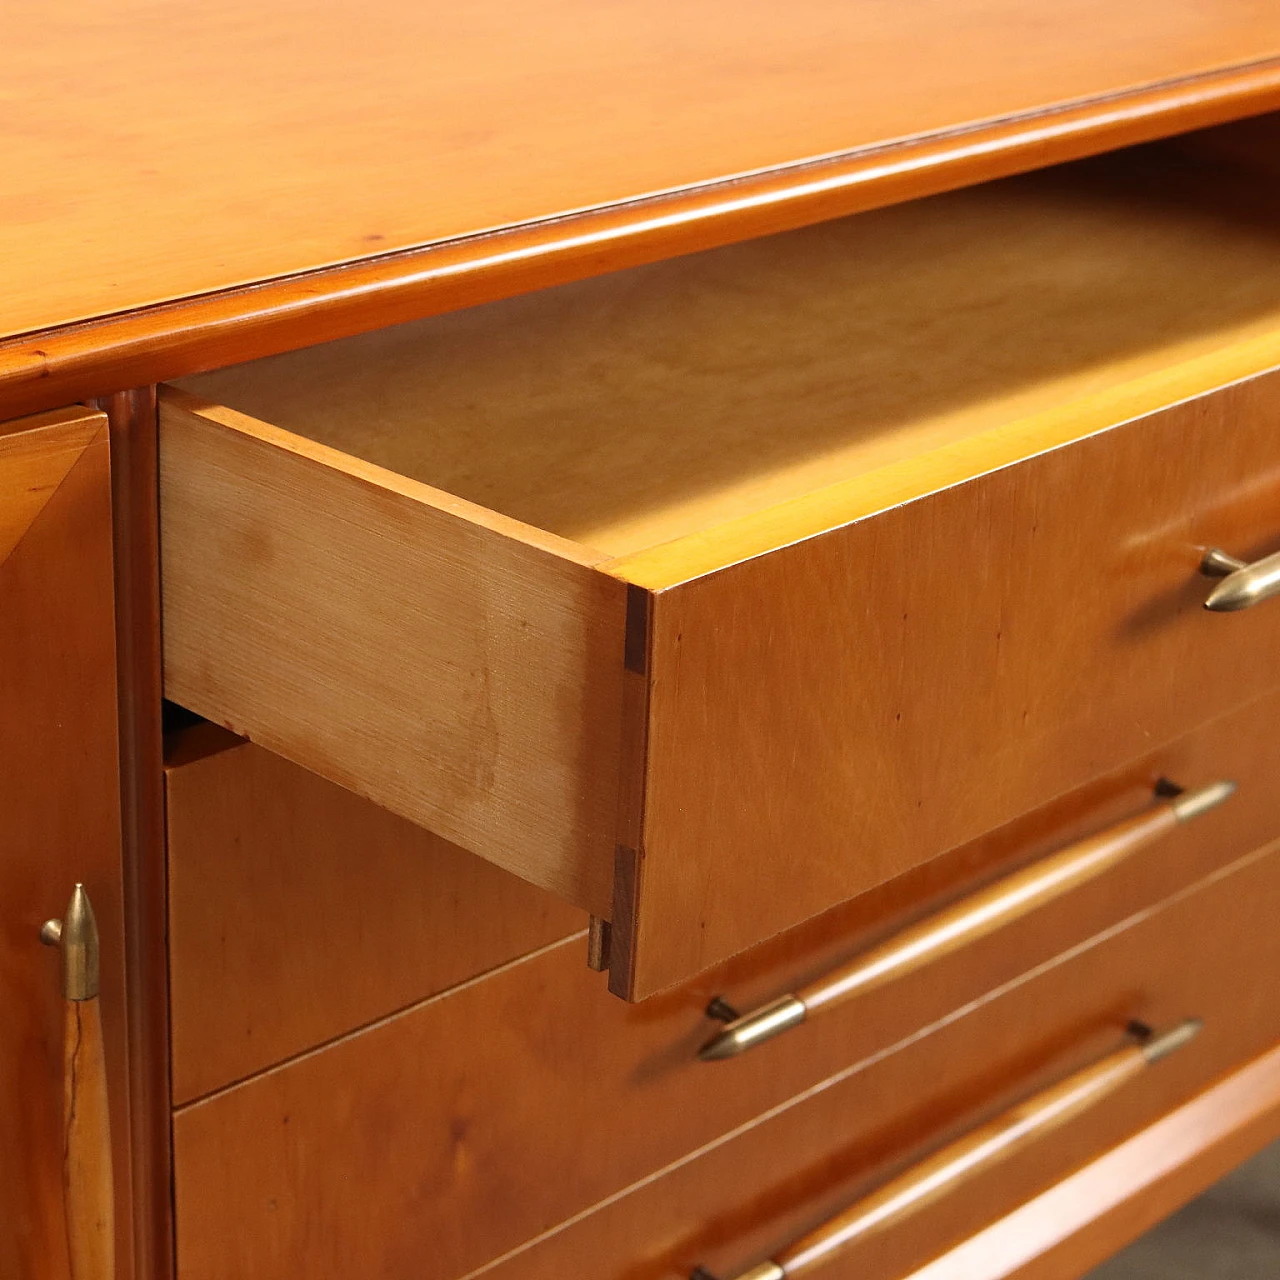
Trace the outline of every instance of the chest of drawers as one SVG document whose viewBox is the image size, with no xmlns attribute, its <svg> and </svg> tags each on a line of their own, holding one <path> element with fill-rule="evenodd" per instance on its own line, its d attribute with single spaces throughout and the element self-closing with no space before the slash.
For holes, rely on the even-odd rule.
<svg viewBox="0 0 1280 1280">
<path fill-rule="evenodd" d="M 23 1156 L 0 1256 L 22 1280 L 613 1276 L 623 1278 L 1077 1274 L 1280 1129 L 1279 1016 L 1266 973 L 1280 816 L 1280 170 L 1280 23 L 1245 2 L 1187 9 L 933 0 L 910 15 L 877 3 L 612 11 L 564 0 L 531 9 L 266 11 L 197 6 L 165 23 L 111 0 L 106 47 L 73 15 L 16 18 L 18 116 L 0 221 L 9 287 L 0 308 L 0 596 L 22 625 L 1 639 L 24 727 L 3 740 L 17 850 L 0 862 L 15 907 L 0 936 L 17 1031 L 0 1042 L 0 1119 Z M 66 1027 L 43 920 L 61 915 Z M 1118 1182 L 1110 1168 L 1142 1160 L 1166 1174 Z"/>
</svg>

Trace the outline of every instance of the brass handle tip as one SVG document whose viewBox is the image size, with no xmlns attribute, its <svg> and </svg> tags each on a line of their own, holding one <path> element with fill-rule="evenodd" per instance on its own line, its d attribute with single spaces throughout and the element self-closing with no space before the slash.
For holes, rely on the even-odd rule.
<svg viewBox="0 0 1280 1280">
<path fill-rule="evenodd" d="M 1201 572 L 1206 576 L 1223 578 L 1205 601 L 1204 608 L 1212 612 L 1226 613 L 1244 610 L 1280 594 L 1280 552 L 1250 564 L 1229 555 L 1218 549 L 1209 549 L 1201 561 Z"/>
<path fill-rule="evenodd" d="M 1217 807 L 1229 799 L 1237 791 L 1237 784 L 1230 780 L 1220 780 L 1180 794 L 1170 802 L 1174 814 L 1179 822 L 1186 822 Z"/>
<path fill-rule="evenodd" d="M 100 980 L 99 937 L 95 914 L 84 886 L 78 883 L 73 890 L 65 915 L 61 920 L 47 920 L 39 932 L 42 943 L 59 947 L 62 953 L 63 995 L 68 1001 L 86 1001 L 98 997 Z"/>
<path fill-rule="evenodd" d="M 786 1280 L 786 1273 L 780 1265 L 772 1261 L 768 1261 L 736 1276 L 732 1280 Z"/>
<path fill-rule="evenodd" d="M 1148 1063 L 1157 1063 L 1188 1044 L 1202 1030 L 1203 1022 L 1200 1018 L 1189 1018 L 1171 1029 L 1150 1039 L 1141 1046 L 1141 1051 Z"/>
<path fill-rule="evenodd" d="M 788 994 L 729 1023 L 699 1051 L 699 1058 L 704 1061 L 718 1061 L 733 1057 L 756 1045 L 774 1037 L 805 1020 L 807 1008 L 796 996 Z"/>
</svg>

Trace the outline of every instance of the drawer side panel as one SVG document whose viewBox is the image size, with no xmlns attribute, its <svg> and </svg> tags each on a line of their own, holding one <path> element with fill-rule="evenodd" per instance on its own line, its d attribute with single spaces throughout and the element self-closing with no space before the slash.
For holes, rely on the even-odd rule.
<svg viewBox="0 0 1280 1280">
<path fill-rule="evenodd" d="M 161 409 L 162 576 L 166 696 L 601 916 L 610 915 L 625 622 L 625 587 L 588 566 L 451 509 L 385 474 L 332 451 L 291 449 L 288 434 L 222 410 L 217 421 L 187 398 L 169 393 Z"/>
</svg>

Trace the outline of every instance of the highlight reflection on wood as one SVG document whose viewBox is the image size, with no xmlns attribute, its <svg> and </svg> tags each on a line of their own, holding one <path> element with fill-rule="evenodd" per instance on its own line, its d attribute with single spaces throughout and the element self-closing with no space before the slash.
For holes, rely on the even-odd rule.
<svg viewBox="0 0 1280 1280">
<path fill-rule="evenodd" d="M 961 1188 L 969 1178 L 1012 1156 L 1019 1149 L 1065 1125 L 1112 1094 L 1149 1067 L 1186 1044 L 1199 1031 L 1199 1022 L 1189 1021 L 1143 1044 L 1125 1046 L 1021 1103 L 898 1176 L 844 1212 L 777 1253 L 772 1260 L 743 1273 L 734 1280 L 785 1280 L 810 1273 L 870 1236 L 923 1209 L 938 1198 Z"/>
<path fill-rule="evenodd" d="M 1153 842 L 1179 824 L 1217 807 L 1235 792 L 1235 783 L 1217 782 L 1168 800 L 1015 872 L 904 929 L 842 967 L 757 1010 L 736 1018 L 700 1050 L 700 1057 L 707 1061 L 722 1060 L 754 1047 L 828 1009 L 937 962 L 1096 877 Z"/>
</svg>

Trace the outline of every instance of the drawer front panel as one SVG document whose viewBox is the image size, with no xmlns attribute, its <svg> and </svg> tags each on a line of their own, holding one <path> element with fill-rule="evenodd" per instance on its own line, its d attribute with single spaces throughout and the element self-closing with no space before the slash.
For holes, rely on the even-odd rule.
<svg viewBox="0 0 1280 1280">
<path fill-rule="evenodd" d="M 322 778 L 211 726 L 197 726 L 172 746 L 166 774 L 173 1097 L 178 1104 L 213 1091 L 586 927 L 584 916 L 554 898 Z"/>
<path fill-rule="evenodd" d="M 1005 992 L 890 1057 L 840 1079 L 510 1257 L 484 1274 L 491 1280 L 557 1280 L 566 1274 L 589 1274 L 605 1280 L 685 1280 L 697 1264 L 724 1278 L 772 1255 L 976 1124 L 1115 1047 L 1129 1017 L 1166 1028 L 1193 1011 L 1206 1019 L 1200 1036 L 1166 1060 L 1144 1071 L 1107 1099 L 924 1209 L 812 1270 L 816 1280 L 893 1280 L 908 1273 L 1193 1096 L 1221 1075 L 1270 1047 L 1280 1036 L 1280 999 L 1270 978 L 1280 961 L 1280 933 L 1273 927 L 1273 904 L 1280 893 L 1280 850 L 1273 849 Z"/>
<path fill-rule="evenodd" d="M 615 882 L 615 991 L 645 996 L 989 829 L 1274 686 L 1280 678 L 1280 600 L 1234 615 L 1211 614 L 1201 606 L 1215 584 L 1197 569 L 1207 546 L 1250 559 L 1280 549 L 1280 374 L 1255 378 L 724 569 L 662 590 L 653 600 L 648 661 L 648 733 L 640 853 L 635 870 Z M 758 536 L 776 545 L 796 535 L 781 517 Z M 679 561 L 656 570 L 619 563 L 618 573 L 680 576 Z M 867 503 L 888 505 L 897 495 L 868 481 Z M 754 549 L 746 533 L 714 558 Z"/>
<path fill-rule="evenodd" d="M 1268 840 L 1280 827 L 1280 738 L 1266 732 L 1280 720 L 1280 696 L 1254 704 L 1038 813 L 939 859 L 673 991 L 636 1006 L 614 1000 L 584 967 L 580 941 L 550 949 L 320 1052 L 180 1112 L 174 1121 L 183 1194 L 178 1226 L 191 1276 L 221 1257 L 212 1242 L 234 1235 L 244 1276 L 273 1274 L 317 1249 L 308 1224 L 324 1220 L 334 1263 L 365 1276 L 459 1276 L 851 1066 L 875 1056 L 975 999 Z M 886 930 L 964 894 L 993 875 L 1149 805 L 1152 785 L 1162 774 L 1189 783 L 1226 775 L 1241 784 L 1234 799 L 1059 900 L 938 964 L 859 998 L 736 1059 L 712 1064 L 697 1062 L 697 1051 L 716 1027 L 702 1012 L 716 994 L 744 1008 L 779 995 L 849 957 Z M 368 1201 L 351 1202 L 350 1185 L 369 1187 Z M 315 1257 L 317 1276 L 330 1263 Z"/>
<path fill-rule="evenodd" d="M 1207 546 L 1252 559 L 1280 546 L 1280 375 L 1265 374 L 1103 431 L 1111 418 L 1094 404 L 1087 422 L 1027 422 L 650 552 L 613 560 L 274 427 L 170 393 L 162 410 L 166 687 L 171 697 L 612 922 L 611 989 L 633 1000 L 661 991 L 1110 771 L 1276 685 L 1280 603 L 1220 616 L 1200 607 L 1214 585 L 1197 568 Z M 1184 387 L 1171 364 L 1167 399 Z"/>
</svg>

